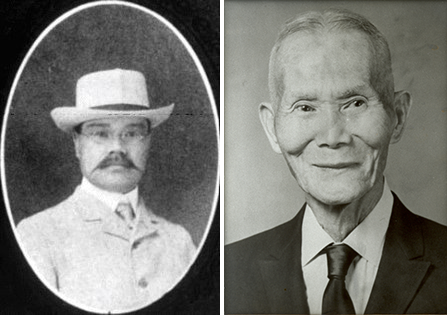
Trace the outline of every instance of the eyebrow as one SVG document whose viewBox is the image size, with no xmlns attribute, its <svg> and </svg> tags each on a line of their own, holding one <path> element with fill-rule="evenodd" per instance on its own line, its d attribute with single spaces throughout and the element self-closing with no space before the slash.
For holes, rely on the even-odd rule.
<svg viewBox="0 0 447 315">
<path fill-rule="evenodd" d="M 337 98 L 338 100 L 343 99 L 347 99 L 354 96 L 364 93 L 360 93 L 365 90 L 366 86 L 362 84 L 349 89 L 340 94 Z"/>
<path fill-rule="evenodd" d="M 364 84 L 360 84 L 360 85 L 355 86 L 344 91 L 339 95 L 337 96 L 337 100 L 346 99 L 360 94 L 364 94 L 365 89 L 369 86 Z M 312 102 L 314 101 L 318 101 L 318 97 L 313 94 L 300 94 L 296 93 L 298 94 L 292 94 L 292 96 L 295 100 L 300 101 L 308 101 Z"/>
<path fill-rule="evenodd" d="M 336 98 L 337 100 L 346 99 L 356 95 L 363 94 L 362 92 L 368 87 L 362 83 L 361 85 L 355 86 L 344 91 L 338 96 Z M 300 94 L 296 93 L 298 94 L 292 94 L 292 97 L 297 101 L 317 101 L 318 99 L 319 98 L 312 94 Z"/>
<path fill-rule="evenodd" d="M 313 95 L 308 94 L 304 94 L 300 95 L 301 94 L 295 94 L 297 95 L 292 95 L 293 98 L 297 100 L 295 101 L 316 101 L 319 99 Z"/>
</svg>

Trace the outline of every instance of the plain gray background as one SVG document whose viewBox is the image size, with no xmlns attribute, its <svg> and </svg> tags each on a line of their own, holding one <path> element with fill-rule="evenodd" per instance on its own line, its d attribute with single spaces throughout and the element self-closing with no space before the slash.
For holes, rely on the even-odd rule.
<svg viewBox="0 0 447 315">
<path fill-rule="evenodd" d="M 199 244 L 210 221 L 217 187 L 217 128 L 210 98 L 206 90 L 204 81 L 187 49 L 174 32 L 156 18 L 138 9 L 120 5 L 101 5 L 82 10 L 69 17 L 52 29 L 38 46 L 29 59 L 19 80 L 14 94 L 6 124 L 4 161 L 8 196 L 13 217 L 16 224 L 23 218 L 57 204 L 72 194 L 75 188 L 81 181 L 81 174 L 70 135 L 59 130 L 50 117 L 50 111 L 55 107 L 75 105 L 75 89 L 77 80 L 84 74 L 95 71 L 117 68 L 139 70 L 145 75 L 151 107 L 156 108 L 175 103 L 174 111 L 167 121 L 153 130 L 147 171 L 140 184 L 140 193 L 153 211 L 173 222 L 183 225 L 190 233 L 195 243 Z"/>
<path fill-rule="evenodd" d="M 385 175 L 390 187 L 411 211 L 441 223 L 447 224 L 447 2 L 443 1 L 328 1 L 225 1 L 225 7 L 225 145 L 225 243 L 233 242 L 273 227 L 294 217 L 304 202 L 304 195 L 290 173 L 282 156 L 273 152 L 265 135 L 258 117 L 258 105 L 264 101 L 270 101 L 267 82 L 269 54 L 278 33 L 284 22 L 302 12 L 336 7 L 349 9 L 368 18 L 387 38 L 391 50 L 396 90 L 407 90 L 413 95 L 413 105 L 404 135 L 399 143 L 391 145 Z"/>
</svg>

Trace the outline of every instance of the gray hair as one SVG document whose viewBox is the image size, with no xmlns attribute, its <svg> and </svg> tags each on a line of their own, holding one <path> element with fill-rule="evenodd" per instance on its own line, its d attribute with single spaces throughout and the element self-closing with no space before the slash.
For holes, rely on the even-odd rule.
<svg viewBox="0 0 447 315">
<path fill-rule="evenodd" d="M 270 55 L 269 72 L 269 88 L 272 101 L 275 106 L 280 103 L 284 91 L 283 72 L 278 69 L 277 59 L 277 55 L 284 40 L 289 36 L 298 32 L 305 32 L 310 34 L 314 34 L 318 32 L 328 32 L 334 30 L 349 30 L 358 31 L 366 34 L 372 54 L 370 62 L 370 82 L 372 86 L 378 94 L 381 102 L 389 108 L 393 104 L 394 86 L 394 81 L 391 66 L 391 57 L 387 41 L 380 31 L 370 22 L 364 17 L 348 10 L 340 9 L 330 9 L 323 12 L 307 12 L 298 16 L 292 20 L 288 21 L 280 32 Z"/>
</svg>

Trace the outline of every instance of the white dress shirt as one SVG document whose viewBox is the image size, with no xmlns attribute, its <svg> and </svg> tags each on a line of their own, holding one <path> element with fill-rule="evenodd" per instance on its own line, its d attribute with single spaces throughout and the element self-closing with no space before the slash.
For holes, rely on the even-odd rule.
<svg viewBox="0 0 447 315">
<path fill-rule="evenodd" d="M 383 195 L 376 206 L 366 218 L 341 242 L 347 244 L 359 254 L 351 264 L 346 277 L 346 287 L 352 300 L 357 314 L 363 314 L 370 296 L 382 254 L 383 247 L 393 205 L 393 197 L 385 180 Z M 323 229 L 319 224 L 311 208 L 307 205 L 305 211 L 302 228 L 302 266 L 304 279 L 306 286 L 310 314 L 321 314 L 323 295 L 329 280 L 327 276 L 327 255 L 320 253 L 327 245 L 336 243 Z"/>
<path fill-rule="evenodd" d="M 110 208 L 112 212 L 117 209 L 118 203 L 123 202 L 129 202 L 131 205 L 134 211 L 136 221 L 140 220 L 139 219 L 138 206 L 138 186 L 134 189 L 128 193 L 124 194 L 113 192 L 106 191 L 99 188 L 95 186 L 87 180 L 87 178 L 83 177 L 80 189 L 93 196 L 99 200 Z"/>
</svg>

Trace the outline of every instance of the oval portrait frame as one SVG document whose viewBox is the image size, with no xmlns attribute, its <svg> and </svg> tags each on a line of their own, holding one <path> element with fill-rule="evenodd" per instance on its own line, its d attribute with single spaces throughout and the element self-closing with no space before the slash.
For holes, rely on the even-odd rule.
<svg viewBox="0 0 447 315">
<path fill-rule="evenodd" d="M 39 280 L 57 297 L 77 308 L 92 312 L 127 312 L 142 309 L 162 299 L 164 294 L 172 291 L 188 274 L 202 252 L 215 218 L 219 195 L 219 147 L 218 112 L 209 80 L 202 64 L 192 46 L 176 27 L 161 15 L 138 4 L 122 1 L 96 1 L 77 6 L 67 11 L 49 24 L 33 43 L 20 65 L 9 94 L 3 121 L 1 140 L 1 176 L 4 199 L 9 220 L 21 250 Z M 56 107 L 74 106 L 76 80 L 90 72 L 116 68 L 139 70 L 145 75 L 151 108 L 164 107 L 174 102 L 175 106 L 170 118 L 152 133 L 147 170 L 139 190 L 151 210 L 156 214 L 182 226 L 189 232 L 197 249 L 195 256 L 174 285 L 156 300 L 128 309 L 101 309 L 84 304 L 58 291 L 36 271 L 15 227 L 21 220 L 58 204 L 70 196 L 82 178 L 70 135 L 58 129 L 50 117 L 50 110 Z M 142 25 L 157 27 L 150 35 Z M 148 38 L 155 40 L 154 48 L 148 44 Z M 108 30 L 96 29 L 91 25 L 100 25 Z M 135 38 L 140 40 L 133 46 L 128 44 Z M 101 42 L 96 38 L 100 33 L 104 36 Z M 119 25 L 115 30 L 107 23 Z M 118 43 L 112 41 L 119 37 L 123 41 Z M 102 16 L 95 15 L 92 11 L 102 12 Z M 145 19 L 147 24 L 137 24 Z"/>
</svg>

